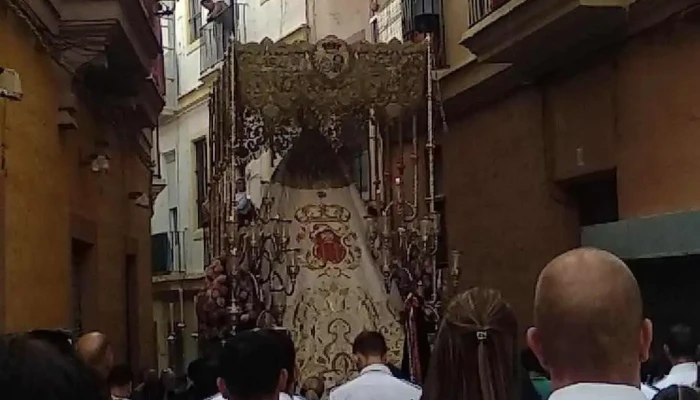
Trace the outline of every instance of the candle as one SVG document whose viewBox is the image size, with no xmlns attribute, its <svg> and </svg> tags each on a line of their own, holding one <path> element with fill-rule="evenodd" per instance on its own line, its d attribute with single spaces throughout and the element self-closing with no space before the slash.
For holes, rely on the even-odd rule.
<svg viewBox="0 0 700 400">
<path fill-rule="evenodd" d="M 381 218 L 382 220 L 383 230 L 383 234 L 386 236 L 388 236 L 390 231 L 389 223 L 389 219 L 386 214 L 383 214 Z"/>
<path fill-rule="evenodd" d="M 402 181 L 401 177 L 397 177 L 395 178 L 396 192 L 396 196 L 398 204 L 403 202 L 402 191 Z"/>
<path fill-rule="evenodd" d="M 366 226 L 367 231 L 367 235 L 371 238 L 376 234 L 376 220 L 374 217 L 370 216 L 365 216 L 367 228 Z"/>
<path fill-rule="evenodd" d="M 171 333 L 174 332 L 174 305 L 173 303 L 169 303 L 169 315 L 170 329 Z"/>
<path fill-rule="evenodd" d="M 451 252 L 452 258 L 452 264 L 450 274 L 451 272 L 451 277 L 453 280 L 453 284 L 455 288 L 457 286 L 460 273 L 459 266 L 459 261 L 460 253 L 458 250 L 454 250 Z"/>
<path fill-rule="evenodd" d="M 271 151 L 267 151 L 260 161 L 263 163 L 263 179 L 268 180 L 270 180 L 272 176 L 273 162 L 274 162 Z"/>
<path fill-rule="evenodd" d="M 198 320 L 197 309 L 198 296 L 196 294 L 193 298 L 193 310 L 194 320 L 195 332 L 198 332 L 199 322 Z"/>
<path fill-rule="evenodd" d="M 259 234 L 260 234 L 258 225 L 254 222 L 251 226 L 251 245 L 256 246 L 259 238 Z"/>
<path fill-rule="evenodd" d="M 434 213 L 431 213 L 431 217 L 433 225 L 433 231 L 437 234 L 439 234 L 440 230 L 440 214 L 436 212 L 432 212 Z"/>
<path fill-rule="evenodd" d="M 432 224 L 432 221 L 427 217 L 420 220 L 420 230 L 423 241 L 427 241 L 430 232 L 430 228 Z"/>
<path fill-rule="evenodd" d="M 184 324 L 184 291 L 182 287 L 181 286 L 178 290 L 180 306 L 180 322 Z"/>
<path fill-rule="evenodd" d="M 383 269 L 385 273 L 389 271 L 389 251 L 387 248 L 383 248 L 382 250 L 383 258 Z"/>
</svg>

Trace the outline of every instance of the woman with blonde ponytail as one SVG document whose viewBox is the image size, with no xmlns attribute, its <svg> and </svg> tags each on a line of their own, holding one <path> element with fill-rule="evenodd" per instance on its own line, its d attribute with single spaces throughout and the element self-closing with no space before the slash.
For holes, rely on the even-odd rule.
<svg viewBox="0 0 700 400">
<path fill-rule="evenodd" d="M 422 400 L 512 400 L 520 398 L 520 382 L 517 343 L 517 322 L 513 310 L 497 290 L 474 288 L 458 295 L 449 303 L 439 330 L 423 390 Z"/>
</svg>

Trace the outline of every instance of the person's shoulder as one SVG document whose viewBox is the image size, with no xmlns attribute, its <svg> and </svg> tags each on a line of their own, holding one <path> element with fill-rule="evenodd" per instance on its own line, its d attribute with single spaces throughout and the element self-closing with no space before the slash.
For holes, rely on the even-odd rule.
<svg viewBox="0 0 700 400">
<path fill-rule="evenodd" d="M 416 393 L 420 393 L 422 392 L 422 388 L 420 386 L 413 383 L 409 381 L 393 377 L 395 378 L 393 379 L 397 382 L 396 384 L 408 390 L 418 392 Z"/>
<path fill-rule="evenodd" d="M 666 376 L 659 380 L 653 384 L 652 388 L 656 388 L 658 392 L 659 391 L 673 385 L 674 384 L 676 384 L 675 379 L 670 375 L 666 375 Z"/>
<path fill-rule="evenodd" d="M 329 395 L 329 399 L 334 400 L 343 399 L 349 391 L 351 391 L 358 383 L 361 377 L 356 378 L 351 380 L 330 390 Z"/>
<path fill-rule="evenodd" d="M 659 389 L 654 386 L 652 386 L 645 384 L 640 385 L 640 389 L 645 396 L 650 400 L 654 398 L 655 396 L 659 391 Z"/>
</svg>

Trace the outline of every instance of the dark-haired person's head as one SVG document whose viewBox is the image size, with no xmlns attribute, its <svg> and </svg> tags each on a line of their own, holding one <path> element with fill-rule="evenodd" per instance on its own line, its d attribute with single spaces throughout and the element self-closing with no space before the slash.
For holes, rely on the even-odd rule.
<svg viewBox="0 0 700 400">
<path fill-rule="evenodd" d="M 293 391 L 295 385 L 299 377 L 296 366 L 296 353 L 293 340 L 289 331 L 282 329 L 265 329 L 258 332 L 261 334 L 268 335 L 278 341 L 281 349 L 281 358 L 283 369 L 287 370 L 288 379 L 287 386 L 284 391 L 289 392 Z"/>
<path fill-rule="evenodd" d="M 218 373 L 218 365 L 217 360 L 213 357 L 208 357 L 206 358 L 199 358 L 190 363 L 187 370 L 187 374 L 192 383 L 190 390 L 194 395 L 193 398 L 208 398 L 214 396 L 218 391 L 217 383 Z"/>
<path fill-rule="evenodd" d="M 362 369 L 370 365 L 377 364 L 386 364 L 386 356 L 388 349 L 385 339 L 381 333 L 374 331 L 362 331 L 355 339 L 352 346 L 352 352 L 355 357 L 358 368 Z"/>
<path fill-rule="evenodd" d="M 465 399 L 504 400 L 521 399 L 522 382 L 519 378 L 517 337 L 518 333 L 517 321 L 513 309 L 499 291 L 483 288 L 472 288 L 453 297 L 446 309 L 437 335 L 423 387 L 422 400 Z"/>
<path fill-rule="evenodd" d="M 654 394 L 653 400 L 700 400 L 700 396 L 696 390 L 690 387 L 676 385 L 672 385 L 660 391 L 655 395 Z"/>
<path fill-rule="evenodd" d="M 65 354 L 52 343 L 22 334 L 0 336 L 0 398 L 5 399 L 95 400 L 105 400 L 101 385 L 96 375 L 90 370 L 76 357 L 72 355 Z"/>
<path fill-rule="evenodd" d="M 698 345 L 697 339 L 691 327 L 684 324 L 676 324 L 671 327 L 668 338 L 665 343 L 664 348 L 667 356 L 673 365 L 694 361 Z"/>
<path fill-rule="evenodd" d="M 279 393 L 286 389 L 288 381 L 288 373 L 283 366 L 282 351 L 279 341 L 271 335 L 248 331 L 236 335 L 226 343 L 220 358 L 218 386 L 221 393 L 230 400 L 277 400 Z"/>
<path fill-rule="evenodd" d="M 113 367 L 108 377 L 108 383 L 110 388 L 110 392 L 113 398 L 126 399 L 131 397 L 133 386 L 133 374 L 130 367 L 126 365 L 118 365 Z"/>
</svg>

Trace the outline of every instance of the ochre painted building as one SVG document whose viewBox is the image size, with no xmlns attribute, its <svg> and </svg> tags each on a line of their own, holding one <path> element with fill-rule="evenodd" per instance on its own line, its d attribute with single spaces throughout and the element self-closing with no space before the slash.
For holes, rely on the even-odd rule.
<svg viewBox="0 0 700 400">
<path fill-rule="evenodd" d="M 40 328 L 57 328 L 105 332 L 113 343 L 119 362 L 130 362 L 136 369 L 153 364 L 153 329 L 150 266 L 150 206 L 148 200 L 151 194 L 150 132 L 162 107 L 162 97 L 154 80 L 147 77 L 158 57 L 158 40 L 146 15 L 127 26 L 120 20 L 104 24 L 102 34 L 110 36 L 115 43 L 92 49 L 96 60 L 110 49 L 127 65 L 141 67 L 144 73 L 128 77 L 108 68 L 93 67 L 93 60 L 76 60 L 66 53 L 61 57 L 49 57 L 57 38 L 63 38 L 65 43 L 74 35 L 85 34 L 69 6 L 59 4 L 59 12 L 46 13 L 48 2 L 34 2 L 31 10 L 42 18 L 30 22 L 20 17 L 25 2 L 0 2 L 0 66 L 15 70 L 20 76 L 23 96 L 20 101 L 0 100 L 0 144 L 4 149 L 4 170 L 0 172 L 0 332 L 14 332 Z M 94 86 L 95 79 L 109 76 L 139 89 L 126 96 L 112 94 Z M 142 43 L 128 41 L 128 31 L 141 21 L 152 38 L 143 37 L 140 42 L 151 41 L 146 52 Z M 98 154 L 108 157 L 108 170 L 92 171 Z M 144 63 L 125 51 L 129 47 L 136 48 Z M 47 30 L 52 33 L 45 37 L 40 33 Z"/>
<path fill-rule="evenodd" d="M 438 138 L 449 249 L 461 250 L 461 287 L 477 285 L 499 288 L 513 304 L 524 327 L 531 322 L 533 290 L 539 272 L 552 257 L 576 246 L 587 245 L 609 249 L 628 261 L 639 278 L 649 313 L 665 324 L 680 318 L 678 304 L 697 304 L 692 298 L 700 280 L 696 255 L 700 253 L 695 210 L 700 209 L 700 73 L 700 29 L 698 25 L 698 1 L 654 0 L 585 2 L 550 0 L 444 0 L 442 17 L 445 24 L 444 47 L 448 67 L 437 72 L 449 130 Z"/>
</svg>

